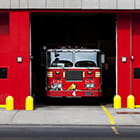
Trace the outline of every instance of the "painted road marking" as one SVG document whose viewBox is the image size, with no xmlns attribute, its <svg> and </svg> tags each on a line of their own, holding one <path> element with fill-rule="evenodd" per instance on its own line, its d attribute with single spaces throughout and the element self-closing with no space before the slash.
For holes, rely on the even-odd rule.
<svg viewBox="0 0 140 140">
<path fill-rule="evenodd" d="M 107 109 L 107 108 L 102 105 L 101 106 L 101 107 L 104 111 L 108 117 L 110 121 L 110 124 L 115 124 L 115 123 L 114 119 L 110 113 Z"/>
<path fill-rule="evenodd" d="M 108 117 L 110 121 L 110 124 L 114 125 L 115 123 L 114 119 L 110 113 L 105 106 L 101 105 L 101 107 L 104 111 Z M 116 135 L 120 134 L 116 127 L 114 126 L 111 127 L 111 128 Z"/>
<path fill-rule="evenodd" d="M 112 127 L 111 127 L 113 131 L 116 135 L 120 134 L 116 127 L 114 126 Z"/>
</svg>

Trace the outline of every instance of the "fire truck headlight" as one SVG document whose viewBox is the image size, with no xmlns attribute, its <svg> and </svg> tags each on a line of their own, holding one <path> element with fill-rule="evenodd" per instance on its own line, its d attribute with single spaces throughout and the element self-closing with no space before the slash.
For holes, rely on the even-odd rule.
<svg viewBox="0 0 140 140">
<path fill-rule="evenodd" d="M 86 86 L 86 88 L 94 88 L 95 86 L 95 84 L 93 84 L 87 83 Z"/>
<path fill-rule="evenodd" d="M 60 88 L 61 89 L 62 88 L 62 84 L 60 83 L 55 83 L 53 87 L 56 88 Z"/>
<path fill-rule="evenodd" d="M 86 88 L 89 88 L 90 86 L 90 84 L 86 84 Z"/>
<path fill-rule="evenodd" d="M 92 84 L 90 85 L 92 89 L 93 88 L 95 87 L 95 84 Z"/>
<path fill-rule="evenodd" d="M 57 86 L 58 88 L 62 88 L 62 84 L 60 82 Z"/>
</svg>

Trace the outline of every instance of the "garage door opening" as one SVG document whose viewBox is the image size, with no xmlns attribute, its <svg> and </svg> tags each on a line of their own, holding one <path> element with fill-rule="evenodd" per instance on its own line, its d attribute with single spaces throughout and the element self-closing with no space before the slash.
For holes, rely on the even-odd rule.
<svg viewBox="0 0 140 140">
<path fill-rule="evenodd" d="M 105 53 L 106 59 L 106 63 L 104 67 L 103 73 L 103 77 L 102 81 L 103 81 L 102 87 L 103 93 L 103 98 L 106 102 L 111 101 L 115 93 L 115 66 L 116 34 L 115 30 L 116 28 L 116 22 L 115 24 L 116 19 L 115 14 L 91 13 L 31 13 L 31 50 L 33 58 L 32 61 L 32 93 L 34 96 L 36 102 L 43 102 L 46 96 L 45 93 L 45 87 L 46 69 L 42 66 L 41 61 L 41 55 L 43 51 L 43 46 L 47 46 L 47 49 L 61 48 L 62 46 L 68 48 L 77 48 L 82 49 L 80 48 L 91 49 L 99 49 Z"/>
</svg>

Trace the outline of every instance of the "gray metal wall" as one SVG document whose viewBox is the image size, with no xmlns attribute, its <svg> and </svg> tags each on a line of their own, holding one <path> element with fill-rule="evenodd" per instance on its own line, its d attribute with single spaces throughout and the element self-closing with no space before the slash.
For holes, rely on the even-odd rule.
<svg viewBox="0 0 140 140">
<path fill-rule="evenodd" d="M 140 0 L 0 0 L 0 9 L 115 9 L 140 9 Z"/>
</svg>

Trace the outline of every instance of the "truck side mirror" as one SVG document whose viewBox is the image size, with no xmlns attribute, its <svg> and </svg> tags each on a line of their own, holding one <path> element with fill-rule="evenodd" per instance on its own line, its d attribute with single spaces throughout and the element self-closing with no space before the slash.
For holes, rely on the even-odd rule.
<svg viewBox="0 0 140 140">
<path fill-rule="evenodd" d="M 42 53 L 41 56 L 41 66 L 44 67 L 46 66 L 46 57 L 44 53 Z"/>
<path fill-rule="evenodd" d="M 105 64 L 105 54 L 103 52 L 101 55 L 101 64 Z"/>
<path fill-rule="evenodd" d="M 47 58 L 46 53 L 47 47 L 45 46 L 43 46 L 43 49 L 41 55 L 41 66 L 44 67 L 46 66 L 46 56 Z"/>
</svg>

